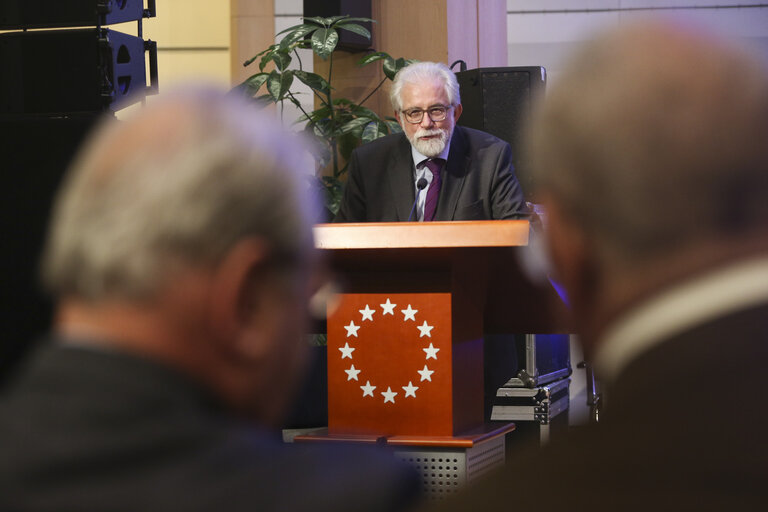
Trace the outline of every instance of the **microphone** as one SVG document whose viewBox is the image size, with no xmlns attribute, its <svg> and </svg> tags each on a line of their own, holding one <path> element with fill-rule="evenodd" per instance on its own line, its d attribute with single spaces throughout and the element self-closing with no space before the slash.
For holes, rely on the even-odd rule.
<svg viewBox="0 0 768 512">
<path fill-rule="evenodd" d="M 407 221 L 410 222 L 413 216 L 416 207 L 418 203 L 421 191 L 427 187 L 428 183 L 426 179 L 423 177 L 418 180 L 416 184 L 417 188 L 416 198 L 413 205 L 411 212 Z"/>
</svg>

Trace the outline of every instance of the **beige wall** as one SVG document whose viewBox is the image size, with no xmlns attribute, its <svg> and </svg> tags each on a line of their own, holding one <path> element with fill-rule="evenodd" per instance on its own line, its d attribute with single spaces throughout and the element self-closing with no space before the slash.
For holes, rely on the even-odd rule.
<svg viewBox="0 0 768 512">
<path fill-rule="evenodd" d="M 158 45 L 158 72 L 161 91 L 178 83 L 193 79 L 202 80 L 227 86 L 231 85 L 230 60 L 230 0 L 158 0 L 157 5 L 157 17 L 143 20 L 144 38 L 154 40 Z M 111 27 L 117 30 L 136 35 L 136 23 L 128 23 Z"/>
<path fill-rule="evenodd" d="M 392 57 L 442 62 L 449 65 L 459 59 L 464 60 L 470 70 L 479 66 L 505 66 L 507 61 L 506 32 L 506 5 L 504 0 L 435 0 L 425 1 L 403 0 L 372 0 L 372 18 L 378 21 L 373 30 L 373 49 L 389 53 Z M 379 65 L 361 69 L 354 65 L 363 54 L 341 53 L 334 57 L 334 84 L 340 95 L 359 101 L 384 77 Z M 368 106 L 381 115 L 393 115 L 392 109 L 387 95 L 388 85 L 369 100 Z M 327 75 L 327 64 L 315 57 L 314 62 L 316 72 Z"/>
</svg>

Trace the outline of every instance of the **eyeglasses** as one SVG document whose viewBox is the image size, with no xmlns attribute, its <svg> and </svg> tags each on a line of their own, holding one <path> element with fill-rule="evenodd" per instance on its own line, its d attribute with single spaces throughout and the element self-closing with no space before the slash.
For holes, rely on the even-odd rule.
<svg viewBox="0 0 768 512">
<path fill-rule="evenodd" d="M 437 105 L 430 107 L 426 110 L 415 108 L 403 111 L 402 112 L 409 123 L 417 124 L 422 122 L 425 111 L 433 123 L 434 122 L 438 122 L 446 119 L 448 109 L 453 108 L 453 105 Z"/>
</svg>

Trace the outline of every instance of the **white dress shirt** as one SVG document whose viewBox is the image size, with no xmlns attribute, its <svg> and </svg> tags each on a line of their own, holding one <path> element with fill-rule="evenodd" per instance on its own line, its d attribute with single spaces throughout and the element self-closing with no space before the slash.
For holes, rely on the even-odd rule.
<svg viewBox="0 0 768 512">
<path fill-rule="evenodd" d="M 414 220 L 423 221 L 424 217 L 424 209 L 427 193 L 432 183 L 433 175 L 426 166 L 418 167 L 419 164 L 430 158 L 418 152 L 411 144 L 413 162 L 414 190 L 418 198 Z M 450 139 L 444 149 L 439 155 L 432 158 L 440 158 L 447 161 L 447 157 L 450 149 Z M 421 178 L 424 178 L 428 183 L 427 187 L 422 190 L 420 194 L 416 185 Z"/>
</svg>

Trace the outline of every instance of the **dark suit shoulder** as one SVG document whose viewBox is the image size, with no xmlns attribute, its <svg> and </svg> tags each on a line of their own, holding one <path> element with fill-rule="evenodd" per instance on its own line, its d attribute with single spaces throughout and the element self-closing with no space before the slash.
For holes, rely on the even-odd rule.
<svg viewBox="0 0 768 512">
<path fill-rule="evenodd" d="M 385 512 L 405 509 L 417 498 L 418 476 L 385 453 L 337 446 L 283 445 L 276 436 L 234 416 L 204 398 L 194 384 L 170 368 L 126 354 L 71 347 L 51 347 L 35 354 L 24 372 L 0 398 L 0 510 L 77 510 L 83 512 L 109 510 L 185 510 L 190 511 L 291 510 L 340 511 L 369 510 Z"/>
<path fill-rule="evenodd" d="M 454 133 L 454 137 L 458 133 L 464 140 L 467 145 L 471 147 L 482 147 L 496 145 L 504 146 L 509 144 L 507 142 L 489 133 L 477 129 L 461 126 L 456 126 Z"/>
</svg>

